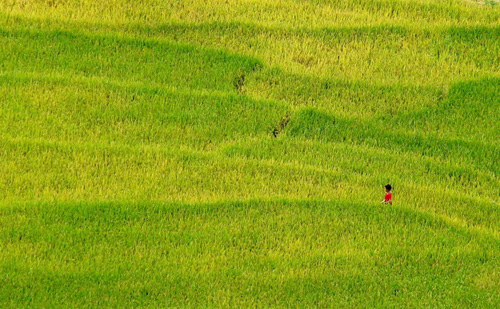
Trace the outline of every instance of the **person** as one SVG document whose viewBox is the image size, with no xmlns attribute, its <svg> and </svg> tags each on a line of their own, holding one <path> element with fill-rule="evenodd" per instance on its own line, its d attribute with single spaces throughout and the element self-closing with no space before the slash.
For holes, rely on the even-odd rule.
<svg viewBox="0 0 500 309">
<path fill-rule="evenodd" d="M 391 189 L 392 191 L 392 186 L 389 184 L 388 183 L 385 187 L 386 193 L 384 200 L 380 203 L 388 204 L 392 205 L 392 194 Z"/>
</svg>

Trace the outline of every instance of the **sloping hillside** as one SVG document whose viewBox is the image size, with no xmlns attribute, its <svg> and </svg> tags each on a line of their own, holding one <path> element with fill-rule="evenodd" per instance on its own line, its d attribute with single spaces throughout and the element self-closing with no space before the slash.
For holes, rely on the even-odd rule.
<svg viewBox="0 0 500 309">
<path fill-rule="evenodd" d="M 0 257 L 1 306 L 308 306 L 500 306 L 500 246 L 500 5 L 467 1 L 381 0 L 374 1 L 296 0 L 112 1 L 8 0 L 0 3 L 0 242 L 3 249 Z M 381 205 L 386 182 L 394 185 L 394 205 Z"/>
</svg>

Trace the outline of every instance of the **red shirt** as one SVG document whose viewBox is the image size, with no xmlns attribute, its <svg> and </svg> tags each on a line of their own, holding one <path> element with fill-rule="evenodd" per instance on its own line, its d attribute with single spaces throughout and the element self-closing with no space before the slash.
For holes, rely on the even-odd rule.
<svg viewBox="0 0 500 309">
<path fill-rule="evenodd" d="M 389 192 L 385 195 L 385 202 L 391 201 L 392 199 L 392 194 L 393 193 Z"/>
</svg>

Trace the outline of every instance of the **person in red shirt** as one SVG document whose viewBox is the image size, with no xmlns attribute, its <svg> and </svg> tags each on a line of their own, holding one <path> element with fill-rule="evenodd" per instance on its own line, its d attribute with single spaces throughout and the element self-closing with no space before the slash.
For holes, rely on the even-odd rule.
<svg viewBox="0 0 500 309">
<path fill-rule="evenodd" d="M 392 195 L 391 191 L 392 187 L 390 184 L 385 185 L 386 193 L 384 200 L 380 203 L 388 204 L 392 205 Z"/>
</svg>

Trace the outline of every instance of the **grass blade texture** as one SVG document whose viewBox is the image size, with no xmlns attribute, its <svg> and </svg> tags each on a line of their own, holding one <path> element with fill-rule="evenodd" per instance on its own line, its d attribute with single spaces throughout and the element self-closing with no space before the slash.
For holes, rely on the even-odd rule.
<svg viewBox="0 0 500 309">
<path fill-rule="evenodd" d="M 440 0 L 158 0 L 130 1 L 2 0 L 0 10 L 0 307 L 401 307 L 500 308 L 500 5 L 498 1 Z M 393 184 L 393 205 L 380 204 L 387 183 Z"/>
</svg>

